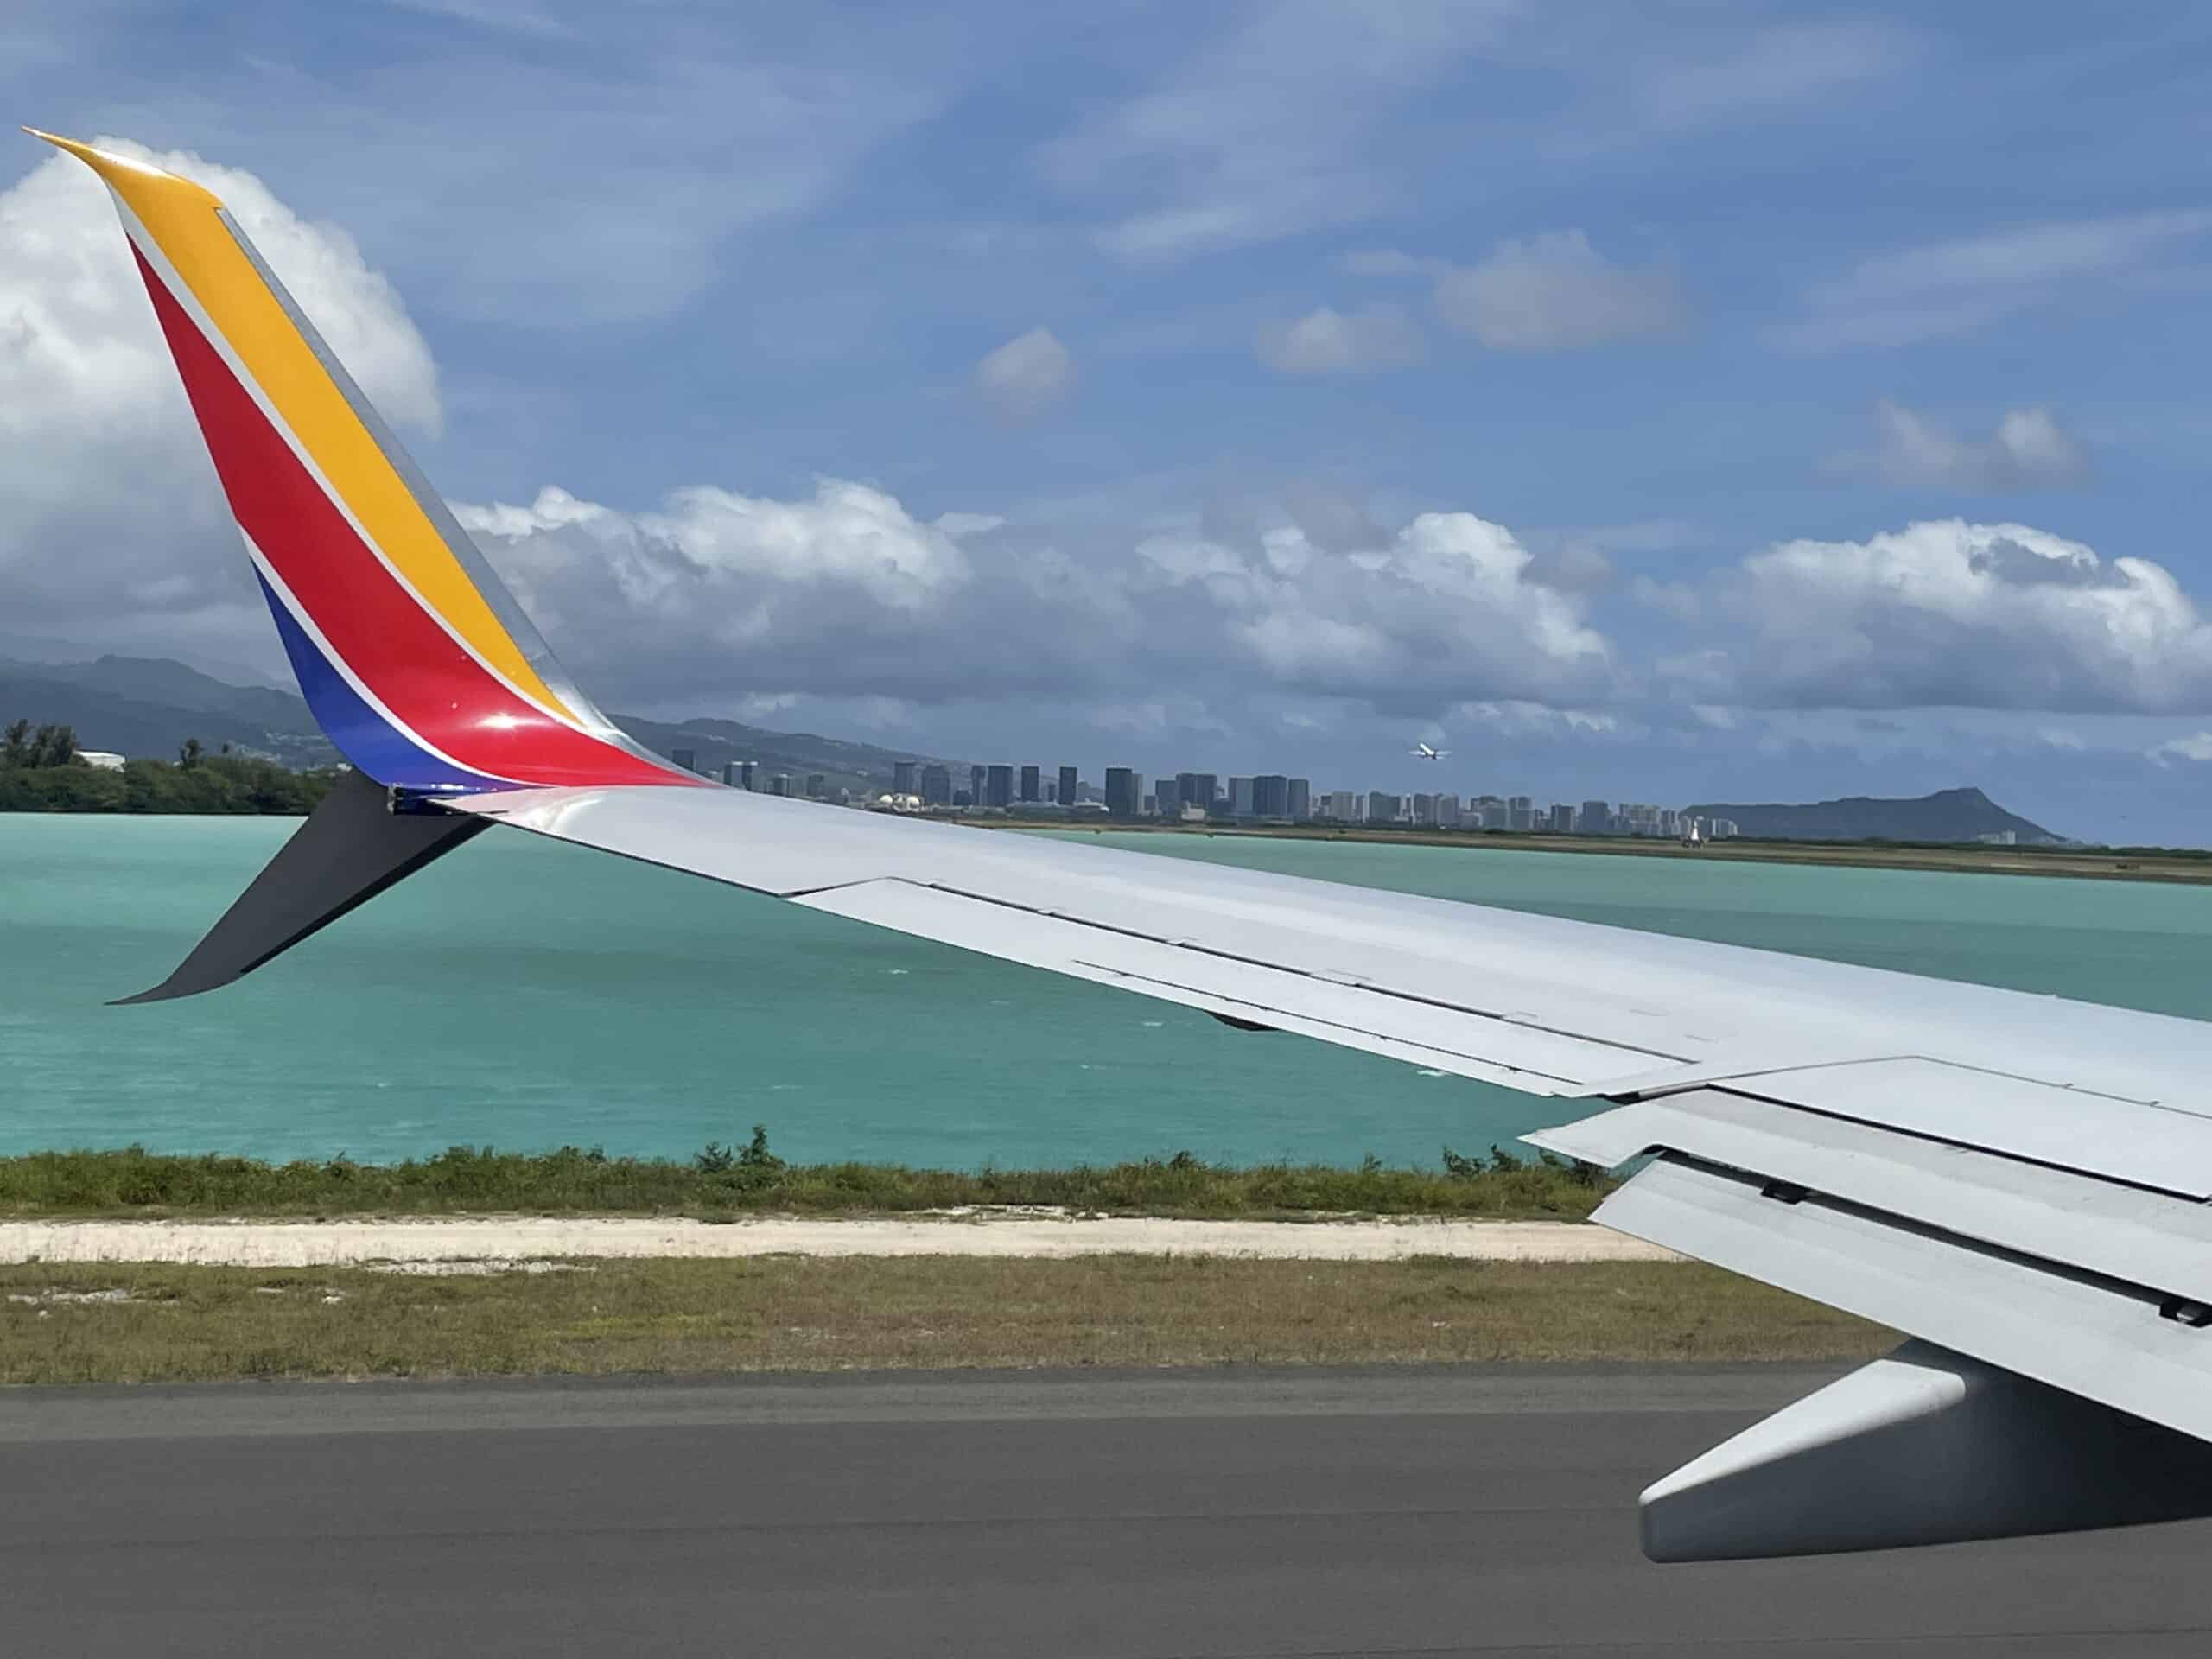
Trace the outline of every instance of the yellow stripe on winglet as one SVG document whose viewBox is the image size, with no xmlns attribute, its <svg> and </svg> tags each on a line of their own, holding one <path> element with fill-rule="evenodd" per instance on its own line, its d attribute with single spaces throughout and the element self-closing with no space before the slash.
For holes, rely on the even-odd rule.
<svg viewBox="0 0 2212 1659">
<path fill-rule="evenodd" d="M 575 718 L 535 671 L 315 354 L 216 213 L 224 207 L 213 192 L 150 164 L 27 127 L 22 130 L 74 156 L 92 168 L 130 208 L 288 427 L 378 547 L 430 607 L 490 665 L 527 696 L 572 721 Z"/>
</svg>

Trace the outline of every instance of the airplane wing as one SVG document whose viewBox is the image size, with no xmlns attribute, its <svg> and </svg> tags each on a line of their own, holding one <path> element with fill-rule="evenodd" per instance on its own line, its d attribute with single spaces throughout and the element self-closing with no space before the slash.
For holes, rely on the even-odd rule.
<svg viewBox="0 0 2212 1659">
<path fill-rule="evenodd" d="M 1049 839 L 868 814 L 713 787 L 637 747 L 582 696 L 213 195 L 127 155 L 57 140 L 106 181 L 305 696 L 353 770 L 152 999 L 227 984 L 482 830 L 499 825 L 664 866 L 833 913 L 1202 1010 L 1238 1028 L 1285 1031 L 1544 1096 L 1589 1100 L 1592 1116 L 1529 1138 L 1554 1152 L 1634 1172 L 1598 1213 L 1606 1224 L 1896 1327 L 1908 1345 L 1718 1447 L 1643 1495 L 1645 1547 L 1661 1559 L 1702 1559 L 1926 1542 L 2212 1513 L 2212 1024 Z"/>
</svg>

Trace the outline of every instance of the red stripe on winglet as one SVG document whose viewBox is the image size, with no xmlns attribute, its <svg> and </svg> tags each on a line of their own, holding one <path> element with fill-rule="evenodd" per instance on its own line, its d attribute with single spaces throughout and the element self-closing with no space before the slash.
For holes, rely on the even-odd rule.
<svg viewBox="0 0 2212 1659">
<path fill-rule="evenodd" d="M 537 785 L 682 784 L 693 781 L 560 721 L 511 690 L 458 644 L 402 585 L 357 532 L 135 247 L 133 251 L 235 517 L 349 671 L 415 734 L 470 769 Z"/>
</svg>

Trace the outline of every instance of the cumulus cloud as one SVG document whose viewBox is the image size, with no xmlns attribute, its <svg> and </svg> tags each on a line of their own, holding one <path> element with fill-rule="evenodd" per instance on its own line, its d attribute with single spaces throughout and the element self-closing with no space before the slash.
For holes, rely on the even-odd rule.
<svg viewBox="0 0 2212 1659">
<path fill-rule="evenodd" d="M 1424 346 L 1418 328 L 1400 306 L 1379 305 L 1348 315 L 1324 306 L 1291 322 L 1264 326 L 1256 337 L 1256 353 L 1262 364 L 1279 372 L 1296 373 L 1364 372 L 1406 366 L 1420 361 Z"/>
<path fill-rule="evenodd" d="M 1686 312 L 1672 271 L 1662 266 L 1630 267 L 1611 262 L 1595 249 L 1581 230 L 1567 230 L 1502 244 L 1488 258 L 1471 267 L 1446 269 L 1437 279 L 1433 301 L 1441 321 L 1493 349 L 1538 353 L 1575 349 L 1620 339 L 1672 331 L 1681 325 Z"/>
<path fill-rule="evenodd" d="M 1893 485 L 1972 493 L 1996 493 L 2070 486 L 2085 482 L 2090 471 L 2087 451 L 2045 407 L 2008 410 L 1988 438 L 1961 437 L 1927 416 L 1886 399 L 1877 409 L 1878 447 L 1872 455 L 1841 457 L 1842 470 L 1872 472 Z"/>
<path fill-rule="evenodd" d="M 1306 691 L 1361 698 L 1385 709 L 1433 709 L 1440 698 L 1496 697 L 1549 700 L 1610 692 L 1617 684 L 1610 643 L 1585 621 L 1580 600 L 1530 577 L 1531 555 L 1508 530 L 1468 512 L 1420 514 L 1382 544 L 1338 555 L 1320 549 L 1294 527 L 1263 536 L 1257 558 L 1248 550 L 1186 539 L 1158 537 L 1139 545 L 1138 554 L 1175 585 L 1205 589 L 1240 657 L 1274 683 Z"/>
<path fill-rule="evenodd" d="M 79 162 L 55 154 L 0 194 L 0 579 L 19 624 L 65 638 L 92 638 L 118 646 L 265 658 L 270 632 L 218 487 L 105 188 Z M 434 432 L 442 418 L 437 376 L 429 352 L 393 289 L 341 230 L 299 219 L 252 174 L 210 163 L 188 152 L 158 152 L 105 138 L 102 144 L 196 179 L 217 192 L 372 399 L 398 425 Z"/>
<path fill-rule="evenodd" d="M 1046 328 L 1039 325 L 984 355 L 974 371 L 973 382 L 977 395 L 1000 419 L 1016 422 L 1034 418 L 1062 399 L 1072 387 L 1075 378 L 1075 359 L 1066 347 Z"/>
<path fill-rule="evenodd" d="M 1955 519 L 1917 523 L 1859 542 L 1789 541 L 1745 560 L 1729 597 L 1742 636 L 1726 648 L 1678 661 L 1674 675 L 1705 701 L 1745 701 L 1782 706 L 1867 709 L 1942 705 L 2079 712 L 2186 713 L 2212 708 L 2212 628 L 2171 571 L 2138 556 L 2105 560 L 2089 547 L 2024 524 L 1982 524 Z"/>
<path fill-rule="evenodd" d="M 1585 620 L 1580 600 L 1534 578 L 1529 555 L 1506 529 L 1465 513 L 1425 513 L 1392 531 L 1326 547 L 1289 524 L 1229 540 L 1196 531 L 1093 543 L 1078 557 L 1037 531 L 1007 524 L 955 537 L 873 486 L 824 479 L 809 500 L 776 501 L 705 486 L 677 491 L 651 512 L 626 512 L 551 488 L 526 505 L 460 506 L 456 511 L 566 658 L 620 706 L 779 692 L 921 702 L 1052 696 L 1182 720 L 1179 704 L 1142 690 L 1169 682 L 1198 701 L 1279 690 L 1431 712 L 1458 698 L 1603 699 L 1618 682 L 1611 645 Z"/>
</svg>

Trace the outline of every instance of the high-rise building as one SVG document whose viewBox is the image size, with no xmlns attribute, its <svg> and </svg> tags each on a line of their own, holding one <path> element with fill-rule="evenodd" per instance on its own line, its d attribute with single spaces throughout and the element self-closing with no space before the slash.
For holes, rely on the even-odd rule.
<svg viewBox="0 0 2212 1659">
<path fill-rule="evenodd" d="M 987 798 L 987 772 L 985 766 L 972 765 L 969 769 L 969 805 L 980 806 L 985 804 Z"/>
<path fill-rule="evenodd" d="M 1534 810 L 1532 798 L 1525 796 L 1514 796 L 1507 799 L 1507 829 L 1512 832 L 1525 833 L 1534 829 Z"/>
<path fill-rule="evenodd" d="M 750 787 L 750 779 L 742 770 L 752 764 L 731 760 L 724 764 L 721 770 L 721 780 L 725 785 Z"/>
<path fill-rule="evenodd" d="M 815 772 L 807 775 L 805 785 L 806 798 L 816 800 L 823 799 L 826 792 L 826 778 L 824 774 Z"/>
<path fill-rule="evenodd" d="M 1738 836 L 1739 831 L 1738 822 L 1728 818 L 1716 817 L 1711 820 L 1707 832 L 1710 839 L 1716 840 L 1730 839 Z"/>
<path fill-rule="evenodd" d="M 1577 817 L 1577 831 L 1584 835 L 1609 835 L 1614 830 L 1611 804 L 1606 801 L 1592 799 L 1582 803 Z"/>
<path fill-rule="evenodd" d="M 1401 798 L 1392 792 L 1371 791 L 1366 797 L 1364 821 L 1370 824 L 1395 823 L 1398 821 L 1402 806 Z"/>
<path fill-rule="evenodd" d="M 931 763 L 920 767 L 918 778 L 918 793 L 925 805 L 935 807 L 951 805 L 953 794 L 950 768 L 941 764 Z"/>
<path fill-rule="evenodd" d="M 1331 790 L 1322 796 L 1318 816 L 1325 820 L 1337 823 L 1357 823 L 1364 815 L 1360 796 L 1352 791 Z"/>
<path fill-rule="evenodd" d="M 1289 817 L 1287 777 L 1279 774 L 1265 774 L 1254 777 L 1250 781 L 1252 814 L 1262 818 L 1278 819 Z"/>
<path fill-rule="evenodd" d="M 1014 768 L 1007 765 L 988 766 L 982 803 L 987 807 L 1007 808 L 1012 804 L 1014 784 Z"/>
<path fill-rule="evenodd" d="M 1064 766 L 1058 768 L 1058 803 L 1065 807 L 1071 807 L 1077 804 L 1081 791 L 1077 768 L 1071 766 Z"/>
<path fill-rule="evenodd" d="M 1437 795 L 1435 810 L 1437 825 L 1440 828 L 1458 828 L 1462 817 L 1460 798 L 1455 793 L 1445 793 Z"/>
<path fill-rule="evenodd" d="M 1024 802 L 1037 802 L 1041 800 L 1040 768 L 1034 765 L 1025 765 L 1020 768 L 1019 798 Z"/>
<path fill-rule="evenodd" d="M 1255 815 L 1255 779 L 1250 777 L 1232 777 L 1229 780 L 1229 811 L 1233 817 L 1249 817 Z"/>
<path fill-rule="evenodd" d="M 697 769 L 696 750 L 689 747 L 679 747 L 671 749 L 670 757 L 675 766 L 686 772 L 696 772 Z"/>
<path fill-rule="evenodd" d="M 1285 816 L 1294 822 L 1306 822 L 1312 815 L 1312 794 L 1310 780 L 1303 778 L 1292 778 L 1287 779 Z"/>
<path fill-rule="evenodd" d="M 893 770 L 893 791 L 901 795 L 918 794 L 918 763 L 912 760 L 894 760 Z"/>
<path fill-rule="evenodd" d="M 1107 767 L 1104 777 L 1104 802 L 1109 816 L 1118 818 L 1133 818 L 1139 815 L 1144 792 L 1142 779 L 1129 767 Z"/>
<path fill-rule="evenodd" d="M 1555 803 L 1550 808 L 1548 817 L 1548 827 L 1553 833 L 1564 835 L 1573 833 L 1576 810 L 1571 804 Z"/>
<path fill-rule="evenodd" d="M 1179 772 L 1176 778 L 1175 793 L 1179 805 L 1197 807 L 1208 813 L 1213 810 L 1217 791 L 1217 775 L 1209 773 Z"/>
<path fill-rule="evenodd" d="M 792 792 L 791 775 L 779 772 L 772 777 L 768 792 L 772 796 L 788 798 Z"/>
</svg>

